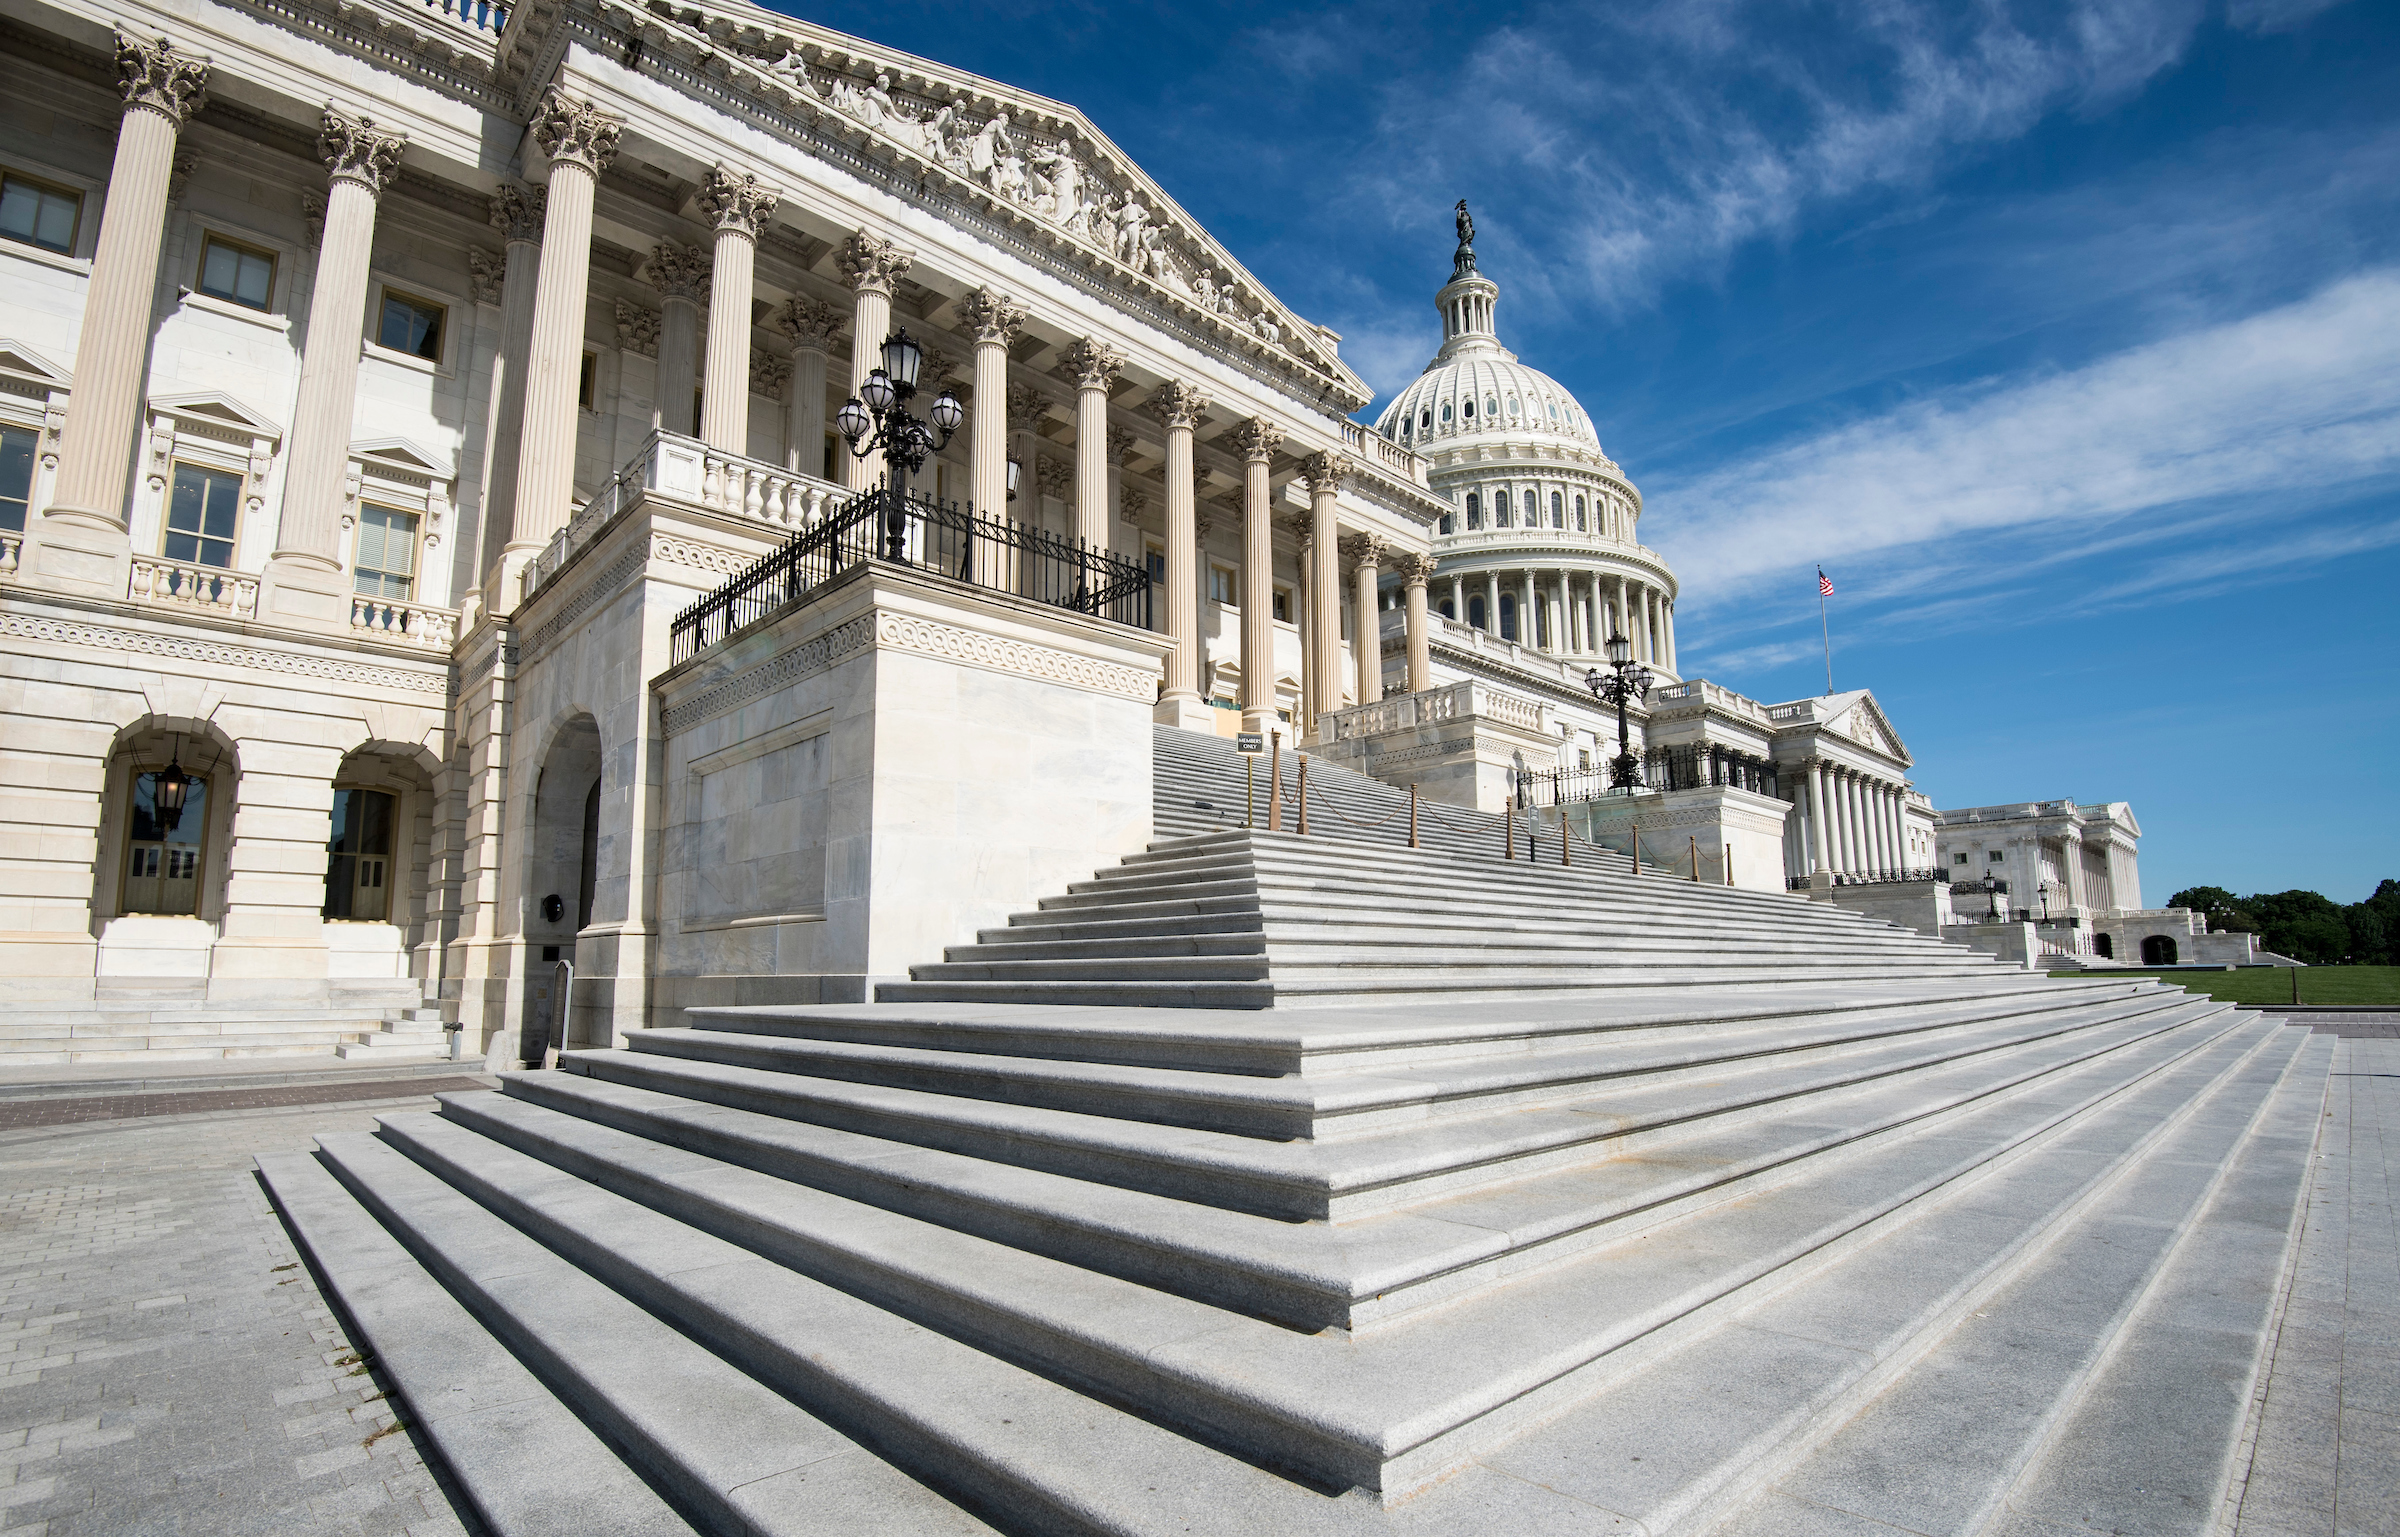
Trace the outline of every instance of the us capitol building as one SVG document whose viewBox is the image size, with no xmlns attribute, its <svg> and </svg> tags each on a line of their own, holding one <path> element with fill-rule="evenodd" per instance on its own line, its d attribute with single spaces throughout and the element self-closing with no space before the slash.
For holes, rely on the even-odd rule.
<svg viewBox="0 0 2400 1537">
<path fill-rule="evenodd" d="M 1596 842 L 1640 837 L 1714 881 L 1778 889 L 1930 865 L 1936 824 L 1897 731 L 1866 692 L 1762 703 L 1678 669 L 1675 574 L 1641 539 L 1642 499 L 1572 395 L 1504 348 L 1463 203 L 1438 356 L 1377 418 L 1334 333 L 1291 311 L 1074 108 L 743 4 L 207 0 L 180 7 L 28 0 L 0 22 L 13 71 L 0 131 L 0 959 L 28 1022 L 7 1044 L 20 1062 L 313 1050 L 409 1055 L 462 1025 L 469 1055 L 513 1038 L 572 964 L 574 1038 L 601 1042 L 699 1003 L 851 999 L 1150 837 L 1152 725 L 1224 736 L 1249 729 L 1461 805 L 1563 807 Z M 1586 684 L 1613 632 L 1658 679 L 1630 725 L 1661 794 L 1609 802 L 1585 793 L 1617 729 Z M 888 454 L 851 448 L 844 400 L 963 407 L 879 518 Z M 824 579 L 797 618 L 774 599 Z"/>
</svg>

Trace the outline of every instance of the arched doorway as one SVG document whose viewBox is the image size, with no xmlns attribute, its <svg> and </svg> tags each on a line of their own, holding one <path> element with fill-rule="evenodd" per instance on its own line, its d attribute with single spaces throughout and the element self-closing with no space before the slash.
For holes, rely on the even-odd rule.
<svg viewBox="0 0 2400 1537">
<path fill-rule="evenodd" d="M 210 955 L 224 911 L 239 774 L 234 744 L 206 723 L 152 718 L 125 729 L 111 751 L 105 773 L 91 906 L 92 930 L 99 943 L 98 974 L 190 979 L 196 987 L 210 974 Z"/>
<path fill-rule="evenodd" d="M 333 778 L 322 909 L 331 976 L 377 979 L 429 974 L 412 966 L 412 955 L 431 965 L 430 945 L 439 941 L 428 927 L 436 908 L 428 899 L 433 877 L 433 758 L 420 750 L 369 742 L 346 756 Z"/>
<path fill-rule="evenodd" d="M 2113 936 L 2105 932 L 2097 932 L 2094 936 L 2094 953 L 2102 958 L 2114 958 Z"/>
<path fill-rule="evenodd" d="M 580 713 L 557 730 L 545 754 L 536 780 L 522 908 L 526 989 L 519 1046 L 521 1060 L 538 1061 L 545 1044 L 582 1043 L 585 1034 L 573 1028 L 571 1000 L 559 993 L 559 961 L 576 962 L 577 934 L 592 922 L 599 894 L 602 743 L 595 719 Z"/>
<path fill-rule="evenodd" d="M 2168 966 L 2177 964 L 2177 945 L 2172 937 L 2161 935 L 2144 937 L 2141 943 L 2141 957 L 2143 965 L 2158 966 Z"/>
</svg>

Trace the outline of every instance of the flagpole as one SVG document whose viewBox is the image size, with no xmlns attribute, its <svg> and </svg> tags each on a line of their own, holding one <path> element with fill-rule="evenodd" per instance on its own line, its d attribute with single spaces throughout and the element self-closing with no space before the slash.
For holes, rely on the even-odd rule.
<svg viewBox="0 0 2400 1537">
<path fill-rule="evenodd" d="M 1826 696 L 1829 697 L 1833 691 L 1833 677 L 1830 658 L 1829 623 L 1826 616 L 1826 602 L 1824 588 L 1824 577 L 1820 566 L 1820 600 L 1821 634 L 1823 638 L 1827 680 Z"/>
</svg>

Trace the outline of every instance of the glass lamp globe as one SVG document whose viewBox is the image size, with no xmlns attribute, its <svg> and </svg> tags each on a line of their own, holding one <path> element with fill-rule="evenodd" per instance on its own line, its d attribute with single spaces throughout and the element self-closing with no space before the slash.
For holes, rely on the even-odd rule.
<svg viewBox="0 0 2400 1537">
<path fill-rule="evenodd" d="M 922 359 L 922 348 L 901 329 L 887 339 L 882 348 L 883 371 L 902 395 L 913 392 L 917 385 Z"/>
<path fill-rule="evenodd" d="M 945 437 L 955 432 L 963 422 L 964 414 L 963 405 L 951 391 L 945 389 L 935 400 L 929 412 L 934 425 Z"/>
<path fill-rule="evenodd" d="M 1620 632 L 1613 632 L 1605 644 L 1605 653 L 1613 665 L 1622 666 L 1631 659 L 1633 647 L 1631 641 Z"/>
<path fill-rule="evenodd" d="M 898 397 L 892 378 L 884 370 L 879 368 L 872 371 L 862 383 L 859 392 L 868 407 L 877 412 L 888 410 Z"/>
<path fill-rule="evenodd" d="M 870 429 L 871 423 L 867 410 L 858 397 L 852 396 L 839 410 L 836 418 L 838 430 L 854 448 Z"/>
</svg>

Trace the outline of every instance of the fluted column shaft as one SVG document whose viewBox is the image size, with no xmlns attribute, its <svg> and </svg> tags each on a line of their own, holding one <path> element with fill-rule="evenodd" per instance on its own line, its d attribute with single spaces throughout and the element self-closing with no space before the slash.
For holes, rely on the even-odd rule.
<svg viewBox="0 0 2400 1537">
<path fill-rule="evenodd" d="M 669 243 L 657 247 L 645 270 L 646 279 L 661 295 L 654 409 L 657 426 L 664 431 L 690 437 L 698 428 L 693 401 L 700 384 L 700 296 L 712 273 L 710 260 L 694 249 Z"/>
<path fill-rule="evenodd" d="M 1270 464 L 1283 436 L 1282 429 L 1260 418 L 1251 418 L 1229 435 L 1231 448 L 1244 458 L 1244 501 L 1241 642 L 1243 729 L 1256 732 L 1270 729 L 1276 722 L 1276 707 L 1272 605 L 1272 547 Z"/>
<path fill-rule="evenodd" d="M 574 102 L 553 88 L 532 126 L 550 164 L 526 387 L 516 509 L 511 539 L 504 550 L 499 591 L 486 598 L 494 612 L 514 610 L 518 596 L 514 581 L 525 563 L 565 524 L 571 510 L 576 447 L 578 388 L 587 305 L 594 198 L 598 173 L 613 156 L 622 124 L 586 104 Z"/>
<path fill-rule="evenodd" d="M 1109 546 L 1111 514 L 1109 493 L 1108 420 L 1109 390 L 1123 355 L 1094 338 L 1086 338 L 1063 349 L 1062 362 L 1076 382 L 1075 490 L 1074 525 L 1077 539 L 1096 550 Z"/>
<path fill-rule="evenodd" d="M 1318 452 L 1302 463 L 1310 486 L 1310 541 L 1314 554 L 1309 586 L 1311 643 L 1317 687 L 1322 690 L 1323 700 L 1311 703 L 1311 735 L 1314 731 L 1313 717 L 1340 706 L 1340 546 L 1337 523 L 1337 499 L 1342 480 L 1351 471 L 1348 462 L 1339 455 Z"/>
<path fill-rule="evenodd" d="M 176 142 L 208 79 L 208 62 L 171 52 L 164 39 L 142 44 L 119 34 L 115 49 L 125 103 L 79 327 L 73 395 L 63 430 L 53 498 L 45 512 L 43 574 L 122 597 L 129 481 L 136 448 L 151 314 Z"/>
<path fill-rule="evenodd" d="M 533 330 L 544 196 L 542 189 L 505 186 L 491 201 L 491 222 L 504 236 L 504 264 L 500 342 L 490 383 L 482 548 L 476 577 L 486 582 L 513 534 L 529 350 Z"/>
<path fill-rule="evenodd" d="M 844 319 L 834 307 L 812 299 L 796 298 L 787 302 L 775 318 L 775 325 L 793 341 L 785 437 L 787 467 L 813 476 L 820 473 L 824 464 L 825 411 L 830 346 Z"/>
<path fill-rule="evenodd" d="M 969 470 L 970 500 L 978 512 L 993 518 L 1006 517 L 1008 438 L 1007 378 L 1010 347 L 1020 333 L 1027 314 L 1021 306 L 988 286 L 970 293 L 959 304 L 959 318 L 974 339 L 973 374 L 973 406 L 969 423 Z"/>
<path fill-rule="evenodd" d="M 1500 613 L 1500 584 L 1498 572 L 1487 572 L 1487 606 L 1485 630 L 1494 637 L 1501 636 Z"/>
<path fill-rule="evenodd" d="M 1826 767 L 1821 761 L 1812 761 L 1807 765 L 1805 781 L 1808 797 L 1807 817 L 1813 866 L 1815 871 L 1830 871 L 1832 867 L 1827 821 L 1829 800 Z"/>
<path fill-rule="evenodd" d="M 1404 559 L 1402 566 L 1406 612 L 1407 660 L 1408 689 L 1413 693 L 1428 690 L 1432 683 L 1430 666 L 1428 613 L 1426 588 L 1435 564 L 1429 557 L 1412 556 Z"/>
<path fill-rule="evenodd" d="M 1358 539 L 1354 590 L 1353 653 L 1356 700 L 1361 705 L 1379 702 L 1382 697 L 1382 669 L 1380 657 L 1380 624 L 1378 596 L 1382 542 L 1372 537 Z M 1422 587 L 1418 586 L 1420 609 Z"/>
<path fill-rule="evenodd" d="M 1680 675 L 1674 623 L 1674 606 L 1671 599 L 1663 602 L 1663 631 L 1668 670 Z"/>
<path fill-rule="evenodd" d="M 1167 660 L 1162 710 L 1171 720 L 1206 707 L 1200 689 L 1201 648 L 1194 459 L 1194 427 L 1206 404 L 1199 392 L 1180 382 L 1171 382 L 1154 395 L 1150 405 L 1166 430 L 1164 620 L 1175 645 Z"/>
<path fill-rule="evenodd" d="M 715 228 L 700 436 L 711 448 L 746 456 L 748 449 L 752 304 L 757 236 L 777 205 L 778 194 L 753 175 L 718 165 L 705 174 L 696 203 Z"/>
<path fill-rule="evenodd" d="M 1295 529 L 1296 559 L 1298 570 L 1298 598 L 1294 622 L 1299 637 L 1302 663 L 1300 704 L 1295 719 L 1296 732 L 1303 739 L 1314 736 L 1314 717 L 1321 711 L 1324 682 L 1321 667 L 1322 658 L 1315 636 L 1313 542 L 1304 520 Z"/>
<path fill-rule="evenodd" d="M 851 331 L 851 393 L 856 394 L 871 372 L 879 366 L 881 350 L 890 333 L 890 303 L 894 281 L 913 266 L 913 256 L 882 237 L 863 230 L 848 237 L 837 260 L 853 289 L 854 303 Z M 843 451 L 844 483 L 855 490 L 873 484 L 884 472 L 883 456 L 879 451 L 860 458 Z M 1030 478 L 1036 466 L 1027 463 L 1024 473 Z"/>
<path fill-rule="evenodd" d="M 1463 585 L 1463 577 L 1454 575 L 1452 579 L 1453 619 L 1463 626 L 1467 621 L 1467 608 Z"/>
</svg>

